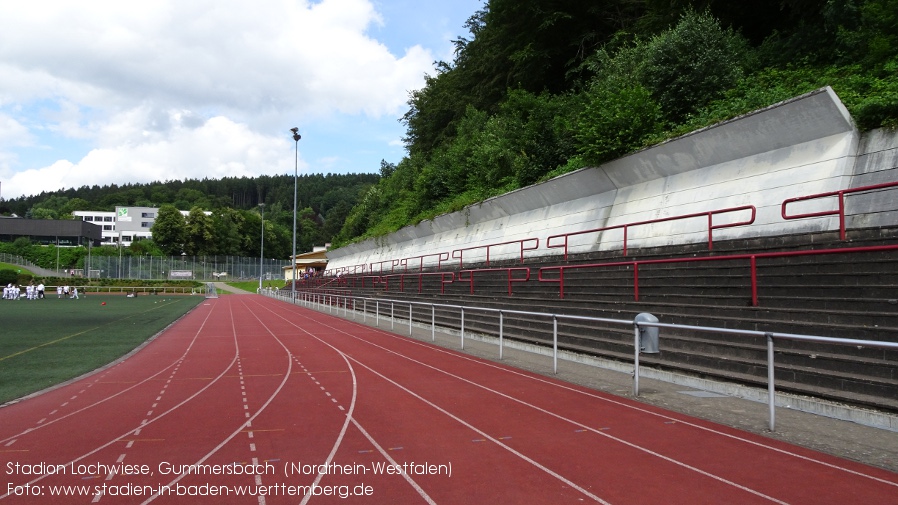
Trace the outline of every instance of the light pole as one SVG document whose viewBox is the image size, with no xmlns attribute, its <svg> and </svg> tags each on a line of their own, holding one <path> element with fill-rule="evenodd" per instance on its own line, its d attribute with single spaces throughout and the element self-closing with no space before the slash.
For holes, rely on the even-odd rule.
<svg viewBox="0 0 898 505">
<path fill-rule="evenodd" d="M 299 128 L 295 127 L 291 129 L 295 143 L 295 161 L 294 184 L 293 220 L 292 259 L 292 282 L 291 289 L 293 302 L 295 305 L 296 299 L 295 285 L 296 279 L 296 239 L 297 217 L 297 204 L 298 182 L 298 142 L 301 138 L 301 135 L 297 133 Z"/>
<path fill-rule="evenodd" d="M 263 275 L 264 253 L 264 208 L 265 204 L 260 202 L 260 211 L 262 223 L 261 229 L 260 250 L 260 267 L 259 288 L 259 292 L 262 293 Z"/>
</svg>

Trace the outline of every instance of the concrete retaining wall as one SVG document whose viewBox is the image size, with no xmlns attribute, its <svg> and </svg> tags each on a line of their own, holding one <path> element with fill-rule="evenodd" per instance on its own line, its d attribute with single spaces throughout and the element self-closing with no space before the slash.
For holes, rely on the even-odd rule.
<svg viewBox="0 0 898 505">
<path fill-rule="evenodd" d="M 784 221 L 781 216 L 781 203 L 786 199 L 898 179 L 898 135 L 878 131 L 861 137 L 842 103 L 830 88 L 825 88 L 652 147 L 598 167 L 582 169 L 401 230 L 389 235 L 327 252 L 330 270 L 427 255 L 424 266 L 436 266 L 436 255 L 460 249 L 533 238 L 539 240 L 539 249 L 525 252 L 526 257 L 561 253 L 560 249 L 546 249 L 546 239 L 553 235 L 748 205 L 758 208 L 753 225 L 714 230 L 714 240 L 838 230 L 838 218 L 829 217 Z M 673 245 L 708 241 L 706 216 L 629 228 L 628 247 Z M 894 224 L 898 211 L 893 203 L 882 211 L 871 214 L 865 210 L 872 204 L 882 209 L 883 200 L 896 201 L 895 191 L 850 198 L 850 226 Z M 619 229 L 571 237 L 569 244 L 570 253 L 622 249 L 623 232 Z M 792 214 L 834 209 L 834 199 L 802 202 L 789 207 Z M 520 254 L 519 244 L 491 248 L 490 260 L 517 258 Z M 749 210 L 714 217 L 715 225 L 748 220 Z M 464 252 L 465 263 L 485 259 L 485 249 Z M 412 260 L 408 267 L 416 267 L 421 260 Z M 389 271 L 391 262 L 381 267 Z"/>
</svg>

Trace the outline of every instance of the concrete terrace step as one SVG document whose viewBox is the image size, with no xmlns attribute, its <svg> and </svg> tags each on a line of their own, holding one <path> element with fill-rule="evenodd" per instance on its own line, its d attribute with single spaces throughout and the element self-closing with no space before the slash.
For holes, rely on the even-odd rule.
<svg viewBox="0 0 898 505">
<path fill-rule="evenodd" d="M 557 256 L 493 262 L 490 267 L 530 267 L 530 281 L 514 283 L 509 297 L 506 272 L 475 272 L 473 295 L 470 282 L 441 283 L 437 276 L 424 276 L 419 294 L 417 277 L 406 276 L 404 293 L 399 291 L 399 278 L 391 277 L 388 291 L 384 285 L 347 288 L 358 295 L 480 307 L 591 316 L 628 320 L 640 312 L 652 312 L 664 323 L 875 340 L 898 341 L 898 251 L 760 258 L 757 262 L 758 307 L 752 307 L 749 260 L 704 260 L 685 263 L 640 264 L 639 271 L 639 300 L 634 300 L 634 271 L 631 265 L 565 270 L 565 298 L 560 298 L 558 283 L 537 281 L 539 267 L 691 257 L 717 258 L 728 255 L 829 249 L 898 243 L 898 227 L 849 231 L 850 241 L 840 241 L 836 232 L 715 242 L 713 252 L 703 243 L 630 250 L 625 258 L 619 250 L 572 255 L 567 262 Z M 898 351 L 787 341 L 776 344 L 777 382 L 790 391 L 898 411 Z M 686 373 L 754 384 L 766 382 L 766 345 L 754 338 L 733 335 L 662 329 L 662 355 L 644 357 L 645 363 Z M 571 350 L 632 361 L 632 327 L 565 321 L 559 325 L 559 345 Z M 537 318 L 505 318 L 506 336 L 543 345 L 551 344 L 551 321 Z M 497 315 L 472 310 L 465 313 L 465 330 L 497 334 Z M 458 314 L 438 310 L 438 324 L 458 328 Z M 558 279 L 557 271 L 549 270 L 545 277 Z M 429 315 L 415 314 L 416 318 L 429 323 Z M 397 307 L 397 318 L 408 312 Z M 458 267 L 450 261 L 443 270 Z M 485 267 L 471 263 L 465 269 Z"/>
</svg>

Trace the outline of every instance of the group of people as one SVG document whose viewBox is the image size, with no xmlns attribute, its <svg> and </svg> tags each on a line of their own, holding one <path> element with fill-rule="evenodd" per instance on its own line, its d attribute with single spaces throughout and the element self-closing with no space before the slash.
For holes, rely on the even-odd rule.
<svg viewBox="0 0 898 505">
<path fill-rule="evenodd" d="M 30 284 L 24 287 L 24 289 L 20 286 L 9 283 L 3 290 L 3 299 L 10 300 L 28 299 L 29 300 L 39 299 L 44 297 L 44 291 L 45 287 L 42 283 L 37 285 Z"/>
<path fill-rule="evenodd" d="M 3 300 L 20 300 L 22 299 L 31 300 L 45 299 L 45 287 L 43 283 L 35 285 L 32 283 L 23 287 L 9 283 L 3 290 Z M 57 286 L 57 297 L 61 299 L 64 298 L 79 299 L 79 296 L 77 287 L 71 287 L 67 286 Z"/>
</svg>

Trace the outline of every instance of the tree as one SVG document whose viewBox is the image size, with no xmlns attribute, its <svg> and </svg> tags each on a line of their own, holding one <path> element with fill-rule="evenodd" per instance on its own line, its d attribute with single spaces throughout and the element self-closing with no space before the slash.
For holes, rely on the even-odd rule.
<svg viewBox="0 0 898 505">
<path fill-rule="evenodd" d="M 211 217 L 206 215 L 204 211 L 199 207 L 193 207 L 190 211 L 186 219 L 185 226 L 186 231 L 185 242 L 185 252 L 190 256 L 211 254 L 214 248 L 214 229 Z"/>
<path fill-rule="evenodd" d="M 234 255 L 239 254 L 241 246 L 241 242 L 240 229 L 245 219 L 240 212 L 230 208 L 221 208 L 214 211 L 212 215 L 212 227 L 214 231 L 215 242 L 210 254 L 225 255 Z"/>
<path fill-rule="evenodd" d="M 176 207 L 169 204 L 160 207 L 155 221 L 151 230 L 154 242 L 157 244 L 164 254 L 169 256 L 178 255 L 184 252 L 186 239 L 186 223 L 184 217 Z"/>
</svg>

